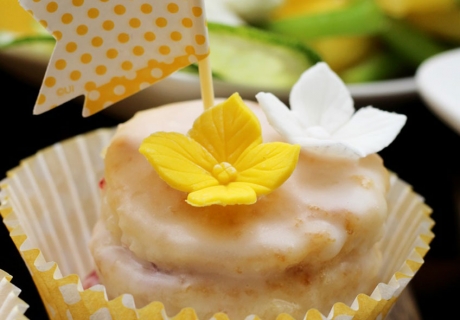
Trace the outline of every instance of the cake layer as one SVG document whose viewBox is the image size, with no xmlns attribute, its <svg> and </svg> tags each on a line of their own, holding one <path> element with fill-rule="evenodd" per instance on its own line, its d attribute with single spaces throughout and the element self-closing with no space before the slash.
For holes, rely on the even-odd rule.
<svg viewBox="0 0 460 320">
<path fill-rule="evenodd" d="M 310 307 L 315 307 L 326 315 L 334 303 L 340 301 L 350 305 L 358 292 L 369 293 L 377 284 L 376 278 L 381 262 L 381 255 L 378 246 L 364 252 L 356 251 L 345 254 L 340 254 L 335 258 L 319 266 L 307 264 L 291 267 L 276 275 L 247 277 L 190 271 L 178 271 L 162 270 L 154 264 L 139 258 L 112 236 L 101 219 L 95 226 L 91 248 L 96 264 L 100 280 L 105 286 L 110 300 L 127 293 L 132 294 L 138 308 L 142 307 L 153 301 L 162 301 L 168 316 L 173 316 L 185 307 L 193 307 L 200 319 L 210 319 L 214 313 L 224 312 L 232 319 L 244 319 L 251 314 L 256 314 L 262 319 L 275 319 L 279 313 L 288 313 L 297 319 L 302 319 Z"/>
</svg>

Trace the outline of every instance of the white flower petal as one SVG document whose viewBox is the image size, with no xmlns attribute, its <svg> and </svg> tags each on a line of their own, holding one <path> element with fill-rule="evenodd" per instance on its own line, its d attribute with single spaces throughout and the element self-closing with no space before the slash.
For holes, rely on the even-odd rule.
<svg viewBox="0 0 460 320">
<path fill-rule="evenodd" d="M 388 146 L 396 137 L 406 122 L 406 116 L 394 113 L 384 111 L 371 107 L 366 107 L 358 110 L 353 116 L 350 121 L 337 131 L 333 135 L 330 139 L 316 139 L 308 137 L 296 137 L 292 140 L 308 151 L 330 156 L 353 158 L 364 157 L 370 154 L 378 152 Z"/>
<path fill-rule="evenodd" d="M 320 62 L 313 66 L 303 73 L 299 80 L 293 87 L 290 96 L 290 105 L 292 110 L 302 123 L 304 127 L 316 126 L 320 125 L 331 133 L 348 121 L 354 112 L 353 101 L 347 88 L 342 81 L 329 67 L 326 63 Z"/>
<path fill-rule="evenodd" d="M 302 148 L 302 149 L 312 153 L 316 153 L 325 156 L 345 158 L 351 158 L 355 159 L 363 157 L 360 150 L 354 146 L 349 144 L 345 141 L 329 140 L 318 139 L 302 136 L 297 136 L 293 138 L 291 143 L 299 144 Z"/>
<path fill-rule="evenodd" d="M 353 116 L 350 121 L 334 133 L 332 138 L 342 142 L 354 149 L 358 150 L 358 154 L 362 157 L 380 151 L 389 145 L 396 137 L 406 122 L 407 116 L 380 110 L 369 106 L 358 110 Z"/>
<path fill-rule="evenodd" d="M 268 121 L 275 130 L 287 139 L 287 141 L 292 142 L 290 138 L 294 136 L 300 136 L 305 134 L 302 127 L 298 120 L 284 103 L 280 101 L 277 97 L 270 93 L 261 92 L 256 95 L 256 99 L 257 99 L 266 116 Z"/>
</svg>

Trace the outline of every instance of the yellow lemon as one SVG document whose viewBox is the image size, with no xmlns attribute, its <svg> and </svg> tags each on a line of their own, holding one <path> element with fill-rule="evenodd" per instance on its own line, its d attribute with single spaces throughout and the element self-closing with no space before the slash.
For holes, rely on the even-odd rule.
<svg viewBox="0 0 460 320">
<path fill-rule="evenodd" d="M 295 16 L 328 11 L 339 9 L 344 7 L 349 4 L 350 0 L 286 0 L 281 6 L 274 11 L 272 19 L 282 19 L 291 17 Z"/>
<path fill-rule="evenodd" d="M 447 11 L 456 8 L 456 0 L 394 0 L 376 0 L 377 4 L 390 15 L 398 17 L 403 17 L 408 14 L 415 13 L 426 13 L 432 12 Z"/>
<path fill-rule="evenodd" d="M 361 37 L 340 37 L 324 38 L 309 42 L 309 44 L 335 72 L 338 72 L 345 69 L 367 57 L 377 50 L 375 43 L 372 37 L 365 36 Z"/>
<path fill-rule="evenodd" d="M 420 29 L 439 38 L 454 42 L 460 44 L 460 9 L 455 10 L 451 10 L 443 12 L 434 12 L 411 14 L 406 17 L 408 21 Z"/>
</svg>

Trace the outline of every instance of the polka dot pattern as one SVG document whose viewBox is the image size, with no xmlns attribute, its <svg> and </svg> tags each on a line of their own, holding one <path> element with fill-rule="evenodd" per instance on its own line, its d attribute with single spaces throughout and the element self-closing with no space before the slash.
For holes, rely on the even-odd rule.
<svg viewBox="0 0 460 320">
<path fill-rule="evenodd" d="M 88 32 L 88 27 L 85 25 L 79 25 L 76 30 L 77 34 L 82 36 L 87 34 L 86 33 Z"/>
<path fill-rule="evenodd" d="M 125 0 L 98 1 L 70 0 L 21 0 L 22 5 L 53 34 L 57 41 L 55 51 L 49 64 L 34 112 L 41 113 L 83 94 L 86 98 L 83 114 L 87 116 L 93 114 L 112 104 L 133 94 L 166 77 L 177 70 L 207 57 L 209 50 L 202 6 L 203 0 L 133 0 L 127 6 Z"/>
</svg>

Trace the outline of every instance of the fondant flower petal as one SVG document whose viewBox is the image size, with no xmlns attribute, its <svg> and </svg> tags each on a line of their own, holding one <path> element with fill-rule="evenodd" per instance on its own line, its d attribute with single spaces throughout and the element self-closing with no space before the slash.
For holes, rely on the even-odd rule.
<svg viewBox="0 0 460 320">
<path fill-rule="evenodd" d="M 323 127 L 327 131 L 331 133 L 348 121 L 354 112 L 353 101 L 347 88 L 341 80 L 329 67 L 326 63 L 320 62 L 315 65 L 304 72 L 296 84 L 292 88 L 290 96 L 290 107 L 295 116 L 302 124 L 304 128 L 319 126 Z"/>
<path fill-rule="evenodd" d="M 189 136 L 200 144 L 211 153 L 218 162 L 227 162 L 231 163 L 235 162 L 246 149 L 252 145 L 260 144 L 262 142 L 261 129 L 258 119 L 248 107 L 244 103 L 239 95 L 236 93 L 224 102 L 206 110 L 195 122 L 192 129 L 189 132 Z"/>
<path fill-rule="evenodd" d="M 255 203 L 257 200 L 256 192 L 249 186 L 243 183 L 234 182 L 227 185 L 220 185 L 202 189 L 189 194 L 186 201 L 193 206 L 200 207 L 214 205 L 247 205 Z"/>
<path fill-rule="evenodd" d="M 287 180 L 296 167 L 300 151 L 300 146 L 279 142 L 272 142 L 259 145 L 245 153 L 234 165 L 238 172 L 236 181 L 250 185 L 255 191 L 259 195 L 267 194 L 277 188 Z"/>
<path fill-rule="evenodd" d="M 316 139 L 309 137 L 295 137 L 293 140 L 304 148 L 312 152 L 320 153 L 324 155 L 346 157 L 351 158 L 364 157 L 370 154 L 378 152 L 389 145 L 396 137 L 406 122 L 406 116 L 399 114 L 388 112 L 371 107 L 366 107 L 358 110 L 353 116 L 351 120 L 333 134 L 330 139 Z"/>
<path fill-rule="evenodd" d="M 350 145 L 345 141 L 331 140 L 330 139 L 326 140 L 307 137 L 306 135 L 302 137 L 295 137 L 293 140 L 302 147 L 302 149 L 309 151 L 307 152 L 317 153 L 326 156 L 345 158 L 357 158 L 362 157 L 359 148 L 356 148 L 356 146 Z"/>
<path fill-rule="evenodd" d="M 174 133 L 158 132 L 150 136 L 143 141 L 139 150 L 148 160 L 162 179 L 172 187 L 180 191 L 189 192 L 217 185 L 220 183 L 211 175 L 212 169 L 217 162 L 201 145 L 189 138 L 179 133 Z"/>
<path fill-rule="evenodd" d="M 383 111 L 369 106 L 370 107 L 361 108 L 354 114 L 351 120 L 333 134 L 333 138 L 339 141 L 345 142 L 349 146 L 355 150 L 362 157 L 379 151 L 388 146 L 396 137 L 406 122 L 407 116 L 395 113 Z"/>
<path fill-rule="evenodd" d="M 187 137 L 179 133 L 169 133 L 161 132 L 153 134 L 144 140 L 139 151 L 144 154 L 161 178 L 170 186 L 181 191 L 188 192 L 187 202 L 194 206 L 254 204 L 257 200 L 257 196 L 269 193 L 282 184 L 291 174 L 296 166 L 300 151 L 300 147 L 281 142 L 262 144 L 262 140 L 260 123 L 255 115 L 244 103 L 238 94 L 234 94 L 225 102 L 206 110 L 202 114 L 195 122 Z"/>
<path fill-rule="evenodd" d="M 324 63 L 319 63 L 305 71 L 291 91 L 290 102 L 291 111 L 287 111 L 283 104 L 278 100 L 264 93 L 259 93 L 257 97 L 271 124 L 288 142 L 300 145 L 304 150 L 330 156 L 356 158 L 380 151 L 391 143 L 400 131 L 406 120 L 406 116 L 386 112 L 370 107 L 361 109 L 354 114 L 353 101 L 345 85 L 337 75 Z"/>
<path fill-rule="evenodd" d="M 283 136 L 287 138 L 291 136 L 298 136 L 304 134 L 304 131 L 298 118 L 294 116 L 294 115 L 283 102 L 280 101 L 277 97 L 270 93 L 261 92 L 256 95 L 256 99 L 257 99 L 266 116 L 268 121 L 272 126 L 276 130 Z"/>
</svg>

